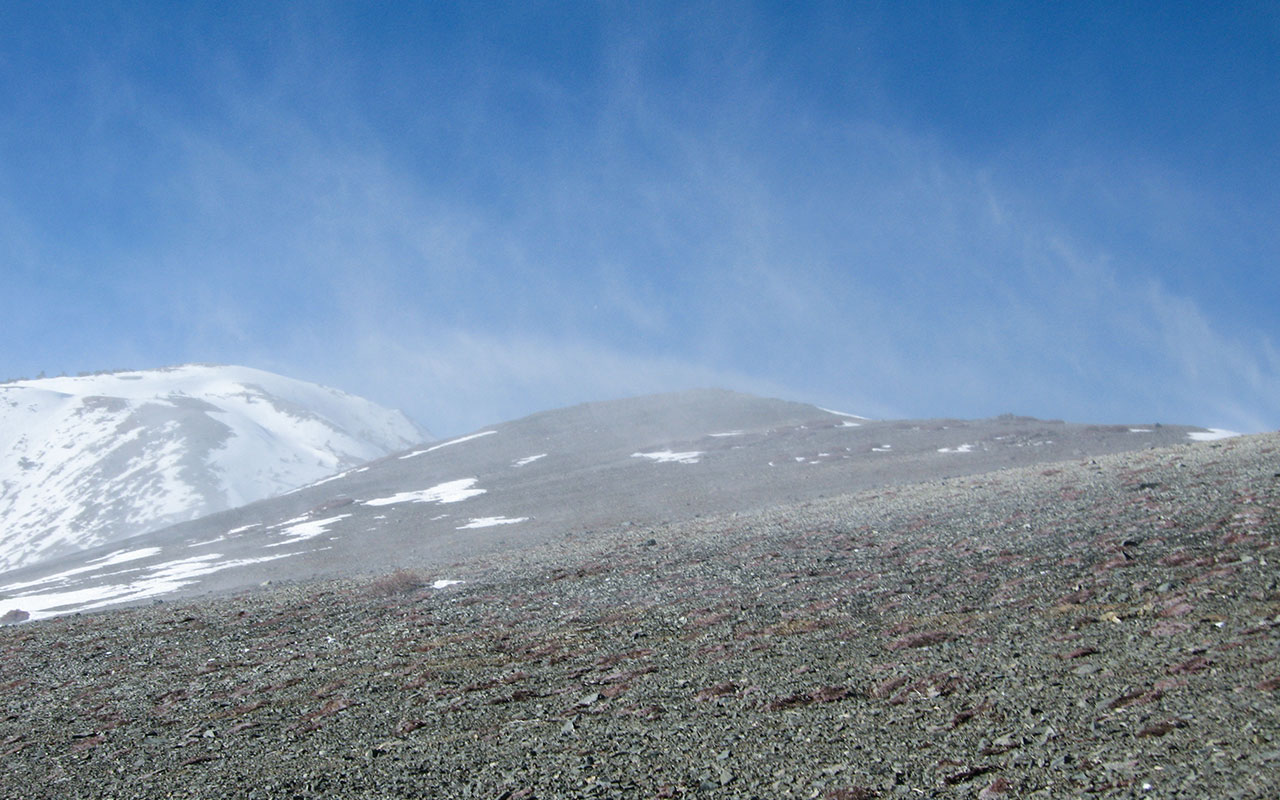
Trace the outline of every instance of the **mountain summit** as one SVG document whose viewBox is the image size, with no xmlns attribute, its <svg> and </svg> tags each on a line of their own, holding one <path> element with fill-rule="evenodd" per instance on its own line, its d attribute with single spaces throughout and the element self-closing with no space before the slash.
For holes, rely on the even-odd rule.
<svg viewBox="0 0 1280 800">
<path fill-rule="evenodd" d="M 209 365 L 185 365 L 161 369 L 18 381 L 0 384 L 0 518 L 5 526 L 0 541 L 0 572 L 273 496 L 428 438 L 401 413 L 337 390 L 246 367 Z"/>
</svg>

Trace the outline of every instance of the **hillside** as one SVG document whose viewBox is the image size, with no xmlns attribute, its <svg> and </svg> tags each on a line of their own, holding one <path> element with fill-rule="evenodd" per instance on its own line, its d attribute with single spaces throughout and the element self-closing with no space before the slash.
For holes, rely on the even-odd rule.
<svg viewBox="0 0 1280 800">
<path fill-rule="evenodd" d="M 1008 416 L 985 420 L 867 420 L 809 405 L 716 390 L 699 390 L 582 405 L 492 425 L 450 440 L 424 445 L 331 475 L 290 493 L 0 575 L 0 615 L 16 609 L 37 617 L 128 602 L 242 588 L 262 583 L 375 573 L 395 567 L 432 567 L 487 553 L 520 550 L 567 535 L 588 536 L 605 529 L 679 523 L 709 515 L 749 511 L 865 489 L 987 472 L 994 469 L 1173 444 L 1215 434 L 1195 428 L 1166 425 L 1086 425 Z"/>
<path fill-rule="evenodd" d="M 331 581 L 58 618 L 0 629 L 0 782 L 17 797 L 283 797 L 671 798 L 1070 797 L 1275 797 L 1280 791 L 1280 586 L 1277 582 L 1280 434 L 1267 434 L 903 483 L 735 513 L 562 535 L 533 544 L 370 579 Z"/>
</svg>

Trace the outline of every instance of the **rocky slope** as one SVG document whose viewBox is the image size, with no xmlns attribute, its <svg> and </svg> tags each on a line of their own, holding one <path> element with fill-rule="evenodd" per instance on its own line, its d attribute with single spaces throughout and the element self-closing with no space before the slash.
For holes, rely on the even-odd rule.
<svg viewBox="0 0 1280 800">
<path fill-rule="evenodd" d="M 415 797 L 540 798 L 1201 797 L 1271 798 L 1280 795 L 1280 550 L 1280 434 L 1267 434 L 884 487 L 743 513 L 549 538 L 536 547 L 461 560 L 436 569 L 58 618 L 0 629 L 0 784 L 18 797 Z"/>
<path fill-rule="evenodd" d="M 0 615 L 17 608 L 37 617 L 150 598 L 253 586 L 267 580 L 339 577 L 397 566 L 431 566 L 488 553 L 523 549 L 565 534 L 689 521 L 707 515 L 747 511 L 863 489 L 986 472 L 998 468 L 1153 447 L 1215 434 L 1200 429 L 1167 425 L 1087 425 L 1009 416 L 983 420 L 865 420 L 804 404 L 713 390 L 700 390 L 578 406 L 493 425 L 451 440 L 421 446 L 323 479 L 297 491 L 0 577 Z"/>
<path fill-rule="evenodd" d="M 0 572 L 28 565 L 266 498 L 421 441 L 427 437 L 402 415 L 343 392 L 241 366 L 187 365 L 173 368 L 7 382 L 0 389 Z"/>
</svg>

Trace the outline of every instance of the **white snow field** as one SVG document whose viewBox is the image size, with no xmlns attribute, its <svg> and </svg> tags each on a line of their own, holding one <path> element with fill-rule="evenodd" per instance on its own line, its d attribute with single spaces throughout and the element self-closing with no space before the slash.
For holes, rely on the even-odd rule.
<svg viewBox="0 0 1280 800">
<path fill-rule="evenodd" d="M 340 391 L 246 367 L 189 365 L 161 369 L 15 381 L 0 386 L 0 572 L 273 496 L 412 445 L 427 437 L 402 414 Z"/>
</svg>

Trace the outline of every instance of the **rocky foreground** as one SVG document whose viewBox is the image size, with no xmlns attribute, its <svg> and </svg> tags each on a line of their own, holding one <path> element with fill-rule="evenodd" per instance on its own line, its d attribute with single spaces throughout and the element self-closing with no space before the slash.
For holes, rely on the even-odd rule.
<svg viewBox="0 0 1280 800">
<path fill-rule="evenodd" d="M 677 526 L 609 531 L 428 573 L 398 572 L 364 581 L 288 586 L 249 594 L 67 617 L 0 628 L 0 795 L 17 798 L 294 797 L 656 798 L 1087 797 L 1278 797 L 1280 786 L 1280 434 L 1267 434 L 868 492 Z M 465 582 L 433 589 L 439 578 Z"/>
</svg>

